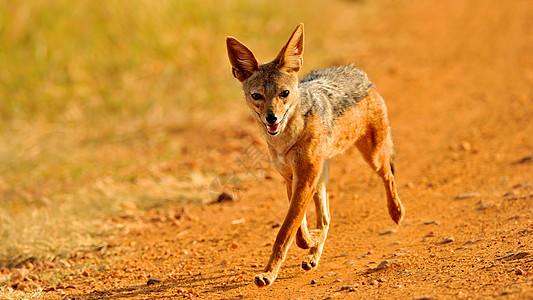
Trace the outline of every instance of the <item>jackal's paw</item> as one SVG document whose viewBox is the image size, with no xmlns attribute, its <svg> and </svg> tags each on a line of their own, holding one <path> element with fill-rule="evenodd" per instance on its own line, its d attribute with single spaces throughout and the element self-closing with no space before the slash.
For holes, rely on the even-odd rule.
<svg viewBox="0 0 533 300">
<path fill-rule="evenodd" d="M 389 214 L 394 222 L 397 224 L 400 224 L 403 219 L 405 212 L 405 210 L 402 204 L 399 201 L 395 203 L 389 203 L 388 208 Z"/>
<path fill-rule="evenodd" d="M 318 266 L 318 262 L 320 258 L 315 255 L 307 255 L 303 260 L 301 264 L 302 269 L 308 271 L 312 270 Z"/>
<path fill-rule="evenodd" d="M 275 279 L 276 278 L 275 275 L 269 272 L 267 273 L 262 273 L 255 276 L 254 281 L 255 284 L 260 287 L 267 286 L 271 284 Z"/>
</svg>

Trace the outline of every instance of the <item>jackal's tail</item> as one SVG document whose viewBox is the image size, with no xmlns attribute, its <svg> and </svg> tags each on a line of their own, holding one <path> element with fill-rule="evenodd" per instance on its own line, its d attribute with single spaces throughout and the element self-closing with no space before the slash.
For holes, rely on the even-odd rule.
<svg viewBox="0 0 533 300">
<path fill-rule="evenodd" d="M 390 150 L 390 165 L 392 174 L 394 175 L 395 173 L 394 161 L 396 154 L 395 148 L 393 140 L 393 134 L 392 129 L 390 126 L 389 128 L 386 142 L 388 146 L 388 147 Z"/>
</svg>

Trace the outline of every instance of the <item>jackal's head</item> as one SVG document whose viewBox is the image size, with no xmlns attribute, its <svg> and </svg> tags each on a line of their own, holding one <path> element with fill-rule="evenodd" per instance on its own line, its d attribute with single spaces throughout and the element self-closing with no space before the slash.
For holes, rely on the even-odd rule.
<svg viewBox="0 0 533 300">
<path fill-rule="evenodd" d="M 227 37 L 227 47 L 229 59 L 232 66 L 233 75 L 242 83 L 246 101 L 263 128 L 272 136 L 282 132 L 293 109 L 299 101 L 298 78 L 297 74 L 303 63 L 303 24 L 300 24 L 293 33 L 285 46 L 273 61 L 259 65 L 253 53 L 243 44 L 233 37 Z"/>
</svg>

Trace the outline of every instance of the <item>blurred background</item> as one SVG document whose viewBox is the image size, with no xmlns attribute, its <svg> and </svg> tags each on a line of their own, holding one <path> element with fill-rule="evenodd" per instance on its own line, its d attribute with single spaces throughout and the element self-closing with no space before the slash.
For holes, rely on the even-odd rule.
<svg viewBox="0 0 533 300">
<path fill-rule="evenodd" d="M 0 8 L 0 265 L 9 267 L 35 260 L 53 260 L 80 251 L 89 251 L 106 247 L 101 238 L 112 232 L 125 229 L 107 222 L 108 218 L 171 202 L 191 201 L 206 202 L 206 187 L 217 170 L 193 161 L 184 167 L 177 163 L 191 152 L 181 133 L 203 126 L 214 117 L 229 113 L 247 117 L 239 85 L 231 75 L 225 47 L 225 36 L 232 35 L 249 45 L 260 60 L 267 61 L 275 57 L 297 24 L 304 22 L 306 27 L 306 47 L 312 55 L 307 55 L 304 71 L 342 61 L 331 61 L 340 57 L 348 59 L 362 57 L 367 51 L 367 42 L 356 39 L 374 7 L 359 1 L 171 1 L 3 1 Z M 329 55 L 339 51 L 353 51 L 352 55 Z M 392 8 L 385 8 L 382 13 L 387 14 Z M 341 21 L 343 26 L 334 30 Z"/>
</svg>

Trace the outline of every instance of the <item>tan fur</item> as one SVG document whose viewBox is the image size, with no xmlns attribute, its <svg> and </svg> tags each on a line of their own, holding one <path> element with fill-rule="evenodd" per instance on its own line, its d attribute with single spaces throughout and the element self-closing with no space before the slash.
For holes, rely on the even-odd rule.
<svg viewBox="0 0 533 300">
<path fill-rule="evenodd" d="M 395 181 L 392 169 L 393 145 L 384 101 L 373 86 L 366 91 L 366 95 L 355 104 L 344 109 L 339 116 L 327 115 L 332 121 L 328 123 L 316 111 L 303 112 L 297 74 L 303 62 L 303 24 L 300 24 L 275 60 L 269 63 L 259 65 L 250 50 L 236 39 L 227 37 L 228 53 L 235 77 L 242 82 L 246 100 L 255 117 L 266 139 L 272 163 L 286 181 L 287 193 L 290 202 L 289 209 L 275 241 L 270 259 L 263 273 L 256 275 L 255 282 L 259 287 L 271 284 L 275 279 L 289 247 L 293 240 L 303 249 L 311 249 L 302 263 L 302 269 L 311 270 L 317 266 L 326 239 L 330 220 L 329 203 L 326 191 L 330 159 L 353 145 L 359 149 L 365 160 L 382 179 L 386 188 L 388 210 L 392 219 L 399 224 L 403 218 L 404 210 L 397 194 Z M 311 199 L 314 199 L 317 213 L 317 229 L 308 231 L 305 213 Z M 279 119 L 279 132 L 269 132 L 267 114 L 275 114 Z M 254 99 L 255 94 L 261 95 L 261 99 Z M 285 97 L 283 91 L 290 91 Z"/>
</svg>

